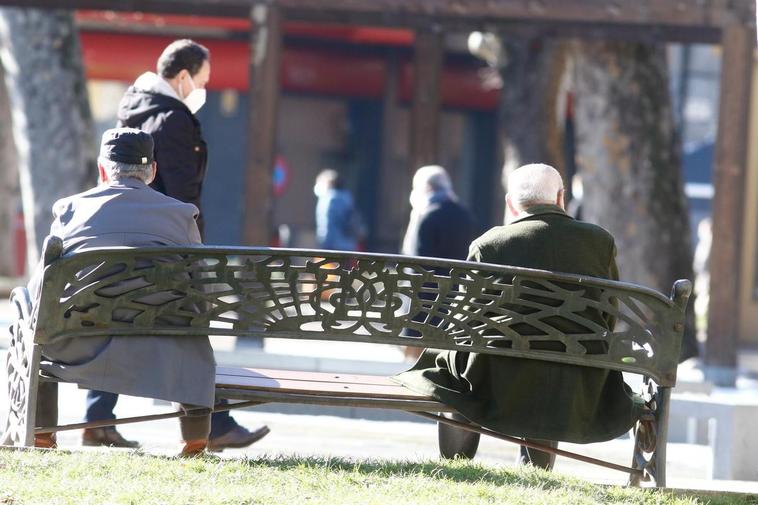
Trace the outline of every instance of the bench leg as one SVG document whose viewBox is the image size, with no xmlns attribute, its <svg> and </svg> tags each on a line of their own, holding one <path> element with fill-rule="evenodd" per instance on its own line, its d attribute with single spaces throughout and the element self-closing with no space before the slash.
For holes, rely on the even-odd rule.
<svg viewBox="0 0 758 505">
<path fill-rule="evenodd" d="M 668 430 L 670 406 L 671 388 L 667 387 L 659 387 L 658 391 L 659 399 L 658 397 L 657 426 L 657 439 L 655 455 L 655 475 L 653 476 L 657 487 L 666 487 L 666 467 Z"/>
<path fill-rule="evenodd" d="M 457 428 L 438 421 L 438 443 L 441 457 L 448 459 L 453 459 L 457 458 L 472 459 L 475 457 L 478 447 L 480 439 L 480 434 L 468 430 Z M 468 422 L 466 418 L 456 413 L 444 413 L 443 416 L 457 421 Z"/>
<path fill-rule="evenodd" d="M 655 417 L 655 433 L 646 433 L 640 429 L 639 421 L 637 425 L 632 463 L 632 468 L 644 470 L 644 478 L 637 475 L 630 475 L 629 486 L 639 486 L 642 480 L 648 481 L 653 480 L 656 487 L 666 487 L 666 455 L 668 431 L 668 424 L 671 388 L 667 387 L 658 387 L 653 397 L 652 405 Z"/>
<path fill-rule="evenodd" d="M 29 446 L 34 446 L 34 425 L 36 410 L 37 390 L 39 382 L 39 368 L 41 356 L 40 346 L 33 344 L 33 336 L 29 326 L 29 315 L 27 302 L 24 298 L 25 292 L 19 289 L 13 291 L 11 302 L 17 313 L 17 318 L 11 328 L 11 340 L 7 355 L 6 363 L 8 402 L 9 406 L 4 429 L 0 439 L 0 445 Z"/>
</svg>

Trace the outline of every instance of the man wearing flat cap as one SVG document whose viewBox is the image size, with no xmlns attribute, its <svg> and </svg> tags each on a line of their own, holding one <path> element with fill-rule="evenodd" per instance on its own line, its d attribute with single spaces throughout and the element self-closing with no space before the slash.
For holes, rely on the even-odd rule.
<svg viewBox="0 0 758 505">
<path fill-rule="evenodd" d="M 53 207 L 53 222 L 50 233 L 63 239 L 64 254 L 99 247 L 126 246 L 188 245 L 201 244 L 200 235 L 195 221 L 198 211 L 195 206 L 164 195 L 150 188 L 148 184 L 155 178 L 157 167 L 153 157 L 154 144 L 150 134 L 131 128 L 119 128 L 106 131 L 103 136 L 98 161 L 99 185 L 87 191 L 57 201 Z M 54 376 L 83 386 L 111 392 L 166 400 L 188 405 L 211 408 L 214 403 L 215 362 L 208 338 L 179 338 L 119 337 L 115 336 L 64 340 L 43 346 L 43 369 Z M 206 445 L 210 426 L 210 415 L 180 418 L 186 454 L 201 452 Z M 44 425 L 55 425 L 57 420 L 57 390 L 41 391 L 38 406 L 38 422 Z M 35 446 L 55 446 L 55 435 L 36 435 Z M 29 283 L 33 301 L 39 289 L 39 268 Z M 111 427 L 95 430 L 115 430 Z"/>
</svg>

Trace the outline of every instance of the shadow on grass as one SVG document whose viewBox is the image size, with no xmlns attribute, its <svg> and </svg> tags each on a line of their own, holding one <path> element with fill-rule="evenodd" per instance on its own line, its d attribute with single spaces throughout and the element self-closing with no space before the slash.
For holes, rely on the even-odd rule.
<svg viewBox="0 0 758 505">
<path fill-rule="evenodd" d="M 251 468 L 267 468 L 284 471 L 306 468 L 376 476 L 384 478 L 409 477 L 422 477 L 458 483 L 485 483 L 500 486 L 514 486 L 526 488 L 537 488 L 546 491 L 571 488 L 578 491 L 582 490 L 593 495 L 602 503 L 623 503 L 623 495 L 646 494 L 655 502 L 659 502 L 663 495 L 672 495 L 682 499 L 691 500 L 693 504 L 707 503 L 709 505 L 758 505 L 758 495 L 752 494 L 674 489 L 635 488 L 613 485 L 601 485 L 580 479 L 550 472 L 527 466 L 499 467 L 489 467 L 470 460 L 445 460 L 420 462 L 386 461 L 355 461 L 339 458 L 263 456 L 257 458 L 238 460 L 238 463 Z M 640 503 L 648 503 L 644 497 Z M 657 499 L 649 495 L 658 495 Z"/>
<path fill-rule="evenodd" d="M 255 458 L 227 459 L 206 453 L 194 461 L 241 465 L 251 468 L 267 468 L 283 471 L 304 469 L 323 470 L 346 473 L 355 473 L 385 478 L 414 476 L 463 483 L 485 483 L 499 485 L 537 486 L 546 490 L 564 488 L 570 483 L 576 486 L 591 485 L 591 483 L 530 467 L 489 467 L 470 460 L 432 460 L 424 462 L 371 460 L 357 461 L 345 458 L 329 457 L 263 455 Z M 168 460 L 176 460 L 181 458 L 151 454 L 136 450 L 130 455 Z"/>
<path fill-rule="evenodd" d="M 566 477 L 533 468 L 513 467 L 494 468 L 466 460 L 445 460 L 421 462 L 387 461 L 356 461 L 340 458 L 296 457 L 264 457 L 242 460 L 241 463 L 253 467 L 266 467 L 279 470 L 297 469 L 305 467 L 309 468 L 377 476 L 386 478 L 395 477 L 422 476 L 427 478 L 464 483 L 476 483 L 480 482 L 501 485 L 539 486 L 544 489 L 554 489 L 567 486 Z"/>
</svg>

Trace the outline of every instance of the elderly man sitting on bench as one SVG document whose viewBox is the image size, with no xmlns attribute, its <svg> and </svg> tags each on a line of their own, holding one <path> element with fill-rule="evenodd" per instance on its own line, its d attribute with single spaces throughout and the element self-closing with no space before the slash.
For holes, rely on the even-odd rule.
<svg viewBox="0 0 758 505">
<path fill-rule="evenodd" d="M 201 243 L 196 221 L 197 207 L 161 194 L 147 186 L 156 176 L 157 165 L 153 160 L 154 144 L 150 134 L 132 128 L 116 128 L 104 132 L 98 161 L 100 185 L 90 190 L 58 201 L 53 208 L 54 219 L 50 234 L 62 238 L 65 254 L 97 247 L 122 246 L 192 245 Z M 210 427 L 210 410 L 214 404 L 216 367 L 212 349 L 207 337 L 180 338 L 126 337 L 65 338 L 57 342 L 43 345 L 42 369 L 51 375 L 86 388 L 171 401 L 193 410 L 193 415 L 179 418 L 184 444 L 182 455 L 193 455 L 203 452 L 207 446 Z M 49 426 L 57 423 L 57 383 L 41 383 L 37 406 L 37 425 Z M 141 288 L 146 282 L 141 279 L 127 279 L 102 289 L 118 291 Z M 35 438 L 35 446 L 55 447 L 55 434 L 37 434 Z M 32 299 L 36 300 L 41 280 L 39 267 L 29 286 Z M 152 297 L 170 298 L 145 300 L 147 304 L 160 304 L 171 300 L 171 293 L 153 293 Z M 135 314 L 114 314 L 114 317 L 135 317 Z M 269 431 L 265 426 L 260 429 L 261 437 Z M 114 272 L 103 272 L 106 277 Z"/>
<path fill-rule="evenodd" d="M 454 408 L 465 418 L 486 428 L 556 448 L 558 440 L 585 443 L 611 439 L 631 430 L 642 404 L 624 382 L 621 372 L 551 362 L 455 351 L 426 350 L 411 370 L 396 376 L 397 380 L 413 391 L 427 395 Z M 568 273 L 618 280 L 613 236 L 600 227 L 573 219 L 564 212 L 563 186 L 560 174 L 552 167 L 542 164 L 531 164 L 515 169 L 508 178 L 507 211 L 506 225 L 491 229 L 471 244 L 468 260 Z M 521 446 L 521 461 L 549 469 L 554 465 L 554 455 Z M 547 322 L 565 333 L 587 333 L 578 323 L 560 318 Z M 588 308 L 587 317 L 611 329 L 614 323 L 611 317 Z M 582 341 L 588 353 L 604 352 L 606 343 L 602 340 Z M 531 344 L 545 351 L 561 351 L 561 342 L 542 341 Z M 524 335 L 541 334 L 539 329 L 523 324 L 512 328 Z M 477 448 L 479 434 L 470 433 L 465 443 Z"/>
</svg>

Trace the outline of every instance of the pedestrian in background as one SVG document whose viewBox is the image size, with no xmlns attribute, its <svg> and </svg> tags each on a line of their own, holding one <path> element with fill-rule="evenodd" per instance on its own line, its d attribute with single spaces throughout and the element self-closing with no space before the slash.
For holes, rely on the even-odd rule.
<svg viewBox="0 0 758 505">
<path fill-rule="evenodd" d="M 324 249 L 351 251 L 358 249 L 359 242 L 365 235 L 365 230 L 360 217 L 355 208 L 353 198 L 349 191 L 344 188 L 343 180 L 337 171 L 330 169 L 325 169 L 317 176 L 314 187 L 314 193 L 317 197 L 316 214 L 316 235 L 318 247 Z"/>
<path fill-rule="evenodd" d="M 443 167 L 435 165 L 420 167 L 414 175 L 410 200 L 412 208 L 408 227 L 403 241 L 401 253 L 409 255 L 461 260 L 466 260 L 470 243 L 474 237 L 474 223 L 470 212 L 460 204 L 453 190 L 449 175 Z M 420 355 L 423 349 L 418 347 L 405 347 L 405 357 L 415 359 Z M 418 336 L 418 332 L 412 329 L 405 329 L 404 334 L 408 336 Z M 424 314 L 414 316 L 414 321 L 423 320 Z M 432 320 L 429 324 L 436 324 L 440 321 Z"/>
<path fill-rule="evenodd" d="M 430 165 L 419 168 L 414 175 L 410 202 L 412 208 L 408 227 L 404 238 L 401 252 L 406 255 L 435 257 L 449 259 L 466 260 L 468 248 L 474 236 L 474 228 L 473 219 L 469 211 L 459 203 L 447 171 L 442 166 Z"/>
</svg>

